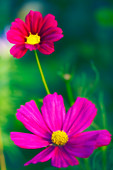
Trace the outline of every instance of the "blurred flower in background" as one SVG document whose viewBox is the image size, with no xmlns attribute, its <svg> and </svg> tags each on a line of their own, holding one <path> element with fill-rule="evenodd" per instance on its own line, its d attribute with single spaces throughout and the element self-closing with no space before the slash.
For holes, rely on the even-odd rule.
<svg viewBox="0 0 113 170">
<path fill-rule="evenodd" d="M 6 113 L 7 115 L 10 107 L 11 107 L 10 104 L 11 104 L 10 101 L 10 95 L 11 93 L 9 85 L 10 81 L 9 72 L 11 69 L 11 60 L 10 56 L 11 56 L 9 51 L 12 46 L 12 44 L 10 44 L 6 38 L 6 32 L 8 28 L 9 27 L 6 27 L 4 32 L 0 38 L 0 95 L 2 99 L 1 101 L 0 99 L 0 124 L 4 123 L 5 124 L 7 120 L 6 117 Z"/>
<path fill-rule="evenodd" d="M 10 43 L 9 42 L 6 37 L 6 33 L 9 29 L 8 25 L 3 32 L 3 33 L 0 37 L 0 58 L 4 60 L 7 59 L 9 59 L 11 55 L 10 54 L 10 49 L 13 45 Z"/>
<path fill-rule="evenodd" d="M 42 13 L 43 15 L 45 8 L 45 3 L 44 5 L 43 1 L 36 1 L 38 2 L 34 1 L 30 1 L 32 2 L 24 2 L 23 6 L 21 7 L 18 13 L 18 17 L 22 19 L 23 21 L 25 18 L 26 14 L 28 14 L 31 9 L 34 11 L 38 11 Z"/>
</svg>

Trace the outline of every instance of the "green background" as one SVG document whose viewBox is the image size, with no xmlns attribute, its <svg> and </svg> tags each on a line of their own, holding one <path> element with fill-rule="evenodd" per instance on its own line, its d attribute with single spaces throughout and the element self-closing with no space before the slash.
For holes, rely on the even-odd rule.
<svg viewBox="0 0 113 170">
<path fill-rule="evenodd" d="M 38 52 L 39 58 L 51 93 L 57 92 L 63 96 L 66 108 L 67 111 L 70 105 L 66 88 L 66 82 L 64 79 L 64 74 L 70 74 L 71 76 L 70 84 L 72 89 L 74 100 L 79 96 L 88 98 L 93 101 L 98 109 L 98 113 L 95 119 L 95 122 L 99 129 L 108 129 L 112 135 L 113 133 L 113 1 L 111 0 L 44 0 L 37 1 L 19 0 L 0 0 L 0 127 L 2 131 L 2 137 L 3 147 L 6 165 L 8 170 L 14 170 L 12 169 L 23 170 L 42 169 L 47 170 L 56 168 L 48 168 L 51 166 L 50 161 L 43 163 L 39 163 L 35 165 L 30 165 L 26 167 L 22 165 L 36 155 L 41 150 L 29 150 L 21 149 L 14 145 L 9 136 L 11 131 L 28 132 L 21 123 L 15 118 L 16 111 L 19 107 L 32 99 L 36 100 L 39 110 L 42 104 L 39 99 L 43 99 L 46 94 L 35 59 L 34 52 L 27 52 L 25 56 L 20 59 L 15 59 L 9 53 L 10 45 L 5 38 L 5 34 L 16 17 L 24 20 L 26 14 L 31 10 L 36 10 L 41 12 L 44 16 L 49 13 L 53 14 L 58 22 L 58 26 L 62 28 L 64 36 L 61 40 L 55 43 L 55 52 L 50 55 L 44 55 Z M 108 148 L 107 146 L 105 159 L 103 162 L 103 152 L 100 148 L 94 151 L 94 152 L 87 161 L 80 159 L 80 166 L 66 168 L 69 169 L 85 169 L 98 170 L 102 169 L 113 170 L 113 154 L 112 141 Z M 95 126 L 90 126 L 89 130 L 94 130 Z"/>
</svg>

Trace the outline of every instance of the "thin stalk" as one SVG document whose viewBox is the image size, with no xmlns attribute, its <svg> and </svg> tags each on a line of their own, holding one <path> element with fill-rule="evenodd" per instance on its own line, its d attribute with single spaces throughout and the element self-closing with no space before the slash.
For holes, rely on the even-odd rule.
<svg viewBox="0 0 113 170">
<path fill-rule="evenodd" d="M 70 105 L 72 106 L 74 102 L 74 100 L 72 90 L 70 85 L 70 81 L 69 80 L 65 80 L 66 88 L 69 101 Z"/>
<path fill-rule="evenodd" d="M 103 97 L 103 93 L 100 93 L 99 100 L 101 110 L 102 114 L 103 126 L 104 129 L 107 129 L 106 114 L 104 104 Z M 107 164 L 106 159 L 106 148 L 108 147 L 104 146 L 102 147 L 103 153 L 102 158 L 103 156 L 102 160 L 103 159 L 102 163 L 103 161 L 103 170 L 106 170 L 107 167 L 106 162 Z"/>
<path fill-rule="evenodd" d="M 35 49 L 34 51 L 37 63 L 40 73 L 42 80 L 43 83 L 46 91 L 48 95 L 49 93 L 50 95 L 50 92 L 47 85 L 43 72 L 41 66 L 38 56 L 37 51 Z"/>
<path fill-rule="evenodd" d="M 106 165 L 107 161 L 106 163 L 106 146 L 102 146 L 104 147 L 101 149 L 103 149 L 103 153 L 102 157 L 103 161 L 102 160 L 103 164 L 103 170 L 106 170 L 107 166 Z"/>
<path fill-rule="evenodd" d="M 6 170 L 5 158 L 4 157 L 3 150 L 2 137 L 1 132 L 1 128 L 0 130 L 0 160 L 1 170 Z"/>
<path fill-rule="evenodd" d="M 86 170 L 91 170 L 91 169 L 88 158 L 87 158 L 85 159 L 84 159 L 86 167 Z"/>
<path fill-rule="evenodd" d="M 71 107 L 74 102 L 74 100 L 72 90 L 70 85 L 70 81 L 69 80 L 65 80 L 66 86 L 68 97 L 70 104 Z M 88 159 L 83 160 L 85 161 L 86 168 L 87 170 L 91 170 L 90 165 Z M 79 165 L 80 167 L 80 169 L 82 169 L 81 165 Z M 96 126 L 95 124 L 96 128 L 98 127 Z"/>
<path fill-rule="evenodd" d="M 88 92 L 87 96 L 89 97 L 91 94 L 92 96 L 92 94 L 95 90 L 98 84 L 99 84 L 100 76 L 98 70 L 94 64 L 92 60 L 91 65 L 92 69 L 94 72 L 96 77 L 94 83 L 93 82 L 93 87 L 91 88 L 90 89 Z"/>
</svg>

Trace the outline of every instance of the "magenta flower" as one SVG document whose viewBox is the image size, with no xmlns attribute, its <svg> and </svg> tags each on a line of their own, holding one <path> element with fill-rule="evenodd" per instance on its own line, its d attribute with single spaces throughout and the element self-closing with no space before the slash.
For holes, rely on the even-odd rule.
<svg viewBox="0 0 113 170">
<path fill-rule="evenodd" d="M 76 101 L 72 107 L 68 111 L 66 115 L 66 113 L 64 105 L 62 96 L 56 93 L 50 94 L 45 97 L 43 101 L 43 105 L 41 109 L 42 115 L 36 105 L 34 101 L 32 100 L 26 103 L 24 107 L 23 104 L 20 109 L 17 110 L 17 119 L 21 121 L 27 129 L 34 134 L 23 133 L 19 132 L 11 132 L 11 138 L 17 146 L 27 149 L 35 149 L 39 148 L 46 147 L 43 151 L 38 154 L 32 159 L 24 165 L 34 164 L 47 161 L 51 159 L 51 165 L 59 168 L 71 166 L 78 165 L 79 163 L 76 157 L 85 158 L 89 157 L 93 152 L 96 148 L 110 144 L 111 138 L 111 134 L 106 130 L 100 130 L 84 132 L 83 131 L 90 126 L 97 113 L 97 110 L 92 102 L 85 98 L 78 97 Z"/>
<path fill-rule="evenodd" d="M 34 11 L 31 10 L 27 16 L 25 18 L 25 22 L 18 18 L 13 22 L 12 21 L 12 25 L 10 29 L 7 33 L 7 38 L 10 43 L 15 44 L 11 49 L 10 52 L 14 57 L 19 58 L 23 57 L 29 48 L 30 51 L 38 49 L 41 53 L 46 54 L 50 54 L 54 52 L 54 42 L 59 40 L 63 37 L 62 33 L 62 29 L 56 26 L 58 25 L 56 19 L 55 21 L 55 16 L 49 14 L 44 17 L 42 17 L 42 15 L 40 12 Z"/>
</svg>

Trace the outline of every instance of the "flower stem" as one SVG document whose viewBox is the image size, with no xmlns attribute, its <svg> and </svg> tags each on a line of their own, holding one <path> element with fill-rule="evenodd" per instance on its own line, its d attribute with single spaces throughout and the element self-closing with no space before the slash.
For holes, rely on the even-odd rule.
<svg viewBox="0 0 113 170">
<path fill-rule="evenodd" d="M 66 86 L 68 97 L 70 104 L 70 106 L 72 106 L 74 102 L 74 100 L 72 90 L 70 85 L 70 81 L 69 80 L 65 80 Z M 85 161 L 86 167 L 87 170 L 91 170 L 90 165 L 88 159 L 83 160 Z M 82 169 L 81 164 L 79 165 L 80 169 Z"/>
<path fill-rule="evenodd" d="M 66 88 L 69 101 L 71 106 L 73 105 L 74 101 L 72 90 L 70 85 L 70 81 L 69 80 L 65 80 Z"/>
<path fill-rule="evenodd" d="M 4 159 L 3 148 L 2 141 L 1 128 L 0 131 L 0 160 L 1 170 L 6 170 L 5 157 Z"/>
<path fill-rule="evenodd" d="M 88 158 L 84 159 L 86 167 L 87 170 L 91 170 Z"/>
<path fill-rule="evenodd" d="M 50 92 L 47 85 L 43 72 L 41 66 L 38 56 L 37 51 L 35 49 L 34 51 L 37 63 L 40 73 L 42 80 L 43 83 L 46 91 L 48 95 L 49 93 L 50 95 Z"/>
<path fill-rule="evenodd" d="M 99 97 L 99 101 L 102 114 L 103 126 L 104 129 L 107 129 L 106 114 L 106 111 L 105 110 L 103 98 L 104 98 L 103 95 L 103 93 L 101 92 Z M 103 156 L 102 160 L 103 159 L 102 163 L 103 161 L 103 170 L 106 170 L 106 162 L 107 164 L 106 159 L 106 148 L 108 147 L 104 146 L 102 147 L 103 153 L 102 158 Z"/>
</svg>

